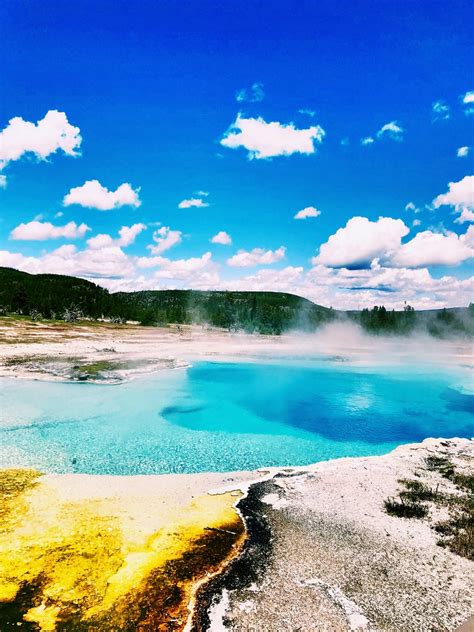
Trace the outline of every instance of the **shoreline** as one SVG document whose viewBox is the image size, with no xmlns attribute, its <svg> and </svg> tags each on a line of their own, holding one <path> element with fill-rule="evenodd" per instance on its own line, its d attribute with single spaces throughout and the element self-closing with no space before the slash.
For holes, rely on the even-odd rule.
<svg viewBox="0 0 474 632">
<path fill-rule="evenodd" d="M 443 368 L 447 366 L 474 370 L 474 361 L 464 339 L 450 340 L 436 340 L 418 336 L 405 338 L 369 336 L 353 325 L 336 324 L 328 325 L 315 334 L 291 333 L 277 336 L 210 330 L 196 326 L 188 326 L 183 329 L 84 323 L 76 324 L 49 324 L 10 320 L 0 317 L 0 377 L 62 381 L 66 380 L 105 383 L 118 383 L 165 369 L 186 368 L 194 361 L 264 362 L 293 361 L 343 364 L 347 362 L 360 368 L 387 363 L 380 358 L 390 358 L 391 367 L 410 364 L 414 367 L 426 365 Z"/>
</svg>

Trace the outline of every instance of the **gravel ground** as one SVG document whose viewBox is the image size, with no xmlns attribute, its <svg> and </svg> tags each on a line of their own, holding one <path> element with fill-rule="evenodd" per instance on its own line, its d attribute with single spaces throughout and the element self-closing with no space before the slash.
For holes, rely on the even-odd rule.
<svg viewBox="0 0 474 632">
<path fill-rule="evenodd" d="M 474 563 L 436 544 L 438 536 L 431 526 L 445 515 L 430 503 L 430 515 L 422 520 L 393 517 L 383 512 L 383 500 L 401 489 L 397 479 L 417 476 L 428 484 L 453 493 L 457 489 L 437 472 L 427 471 L 424 459 L 433 454 L 446 455 L 462 471 L 472 471 L 474 442 L 460 439 L 447 441 L 429 439 L 419 445 L 403 446 L 387 456 L 361 459 L 344 459 L 314 465 L 305 473 L 298 471 L 257 484 L 252 488 L 254 509 L 266 523 L 270 536 L 258 547 L 258 542 L 253 545 L 258 554 L 258 577 L 249 576 L 247 582 L 245 568 L 230 568 L 226 577 L 209 589 L 208 599 L 209 629 L 216 631 L 228 629 L 249 632 L 379 630 L 399 632 L 451 632 L 471 616 L 474 591 Z M 245 517 L 249 512 L 244 506 L 242 510 Z"/>
</svg>

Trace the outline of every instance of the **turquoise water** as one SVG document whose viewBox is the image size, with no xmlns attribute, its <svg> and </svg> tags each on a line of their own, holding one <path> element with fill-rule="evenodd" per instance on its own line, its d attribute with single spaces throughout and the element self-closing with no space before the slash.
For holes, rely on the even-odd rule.
<svg viewBox="0 0 474 632">
<path fill-rule="evenodd" d="M 419 441 L 430 436 L 473 436 L 474 395 L 458 385 L 469 383 L 465 373 L 393 368 L 358 368 L 342 363 L 303 366 L 274 364 L 216 363 L 202 362 L 186 370 L 164 371 L 120 385 L 46 382 L 6 379 L 0 379 L 0 466 L 32 466 L 48 472 L 75 472 L 109 474 L 138 474 L 252 469 L 264 466 L 302 465 L 335 457 L 383 454 L 403 443 Z"/>
</svg>

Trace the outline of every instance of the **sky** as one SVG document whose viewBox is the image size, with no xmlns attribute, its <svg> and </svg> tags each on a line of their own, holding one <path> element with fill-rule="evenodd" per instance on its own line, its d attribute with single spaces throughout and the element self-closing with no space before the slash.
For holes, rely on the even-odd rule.
<svg viewBox="0 0 474 632">
<path fill-rule="evenodd" d="M 337 309 L 357 309 L 377 305 L 401 309 L 406 301 L 418 309 L 466 305 L 473 299 L 474 209 L 474 21 L 469 1 L 461 0 L 384 0 L 211 2 L 206 0 L 124 2 L 120 0 L 42 3 L 32 0 L 2 0 L 0 14 L 0 264 L 33 273 L 47 272 L 80 276 L 115 291 L 170 288 L 288 291 Z"/>
</svg>

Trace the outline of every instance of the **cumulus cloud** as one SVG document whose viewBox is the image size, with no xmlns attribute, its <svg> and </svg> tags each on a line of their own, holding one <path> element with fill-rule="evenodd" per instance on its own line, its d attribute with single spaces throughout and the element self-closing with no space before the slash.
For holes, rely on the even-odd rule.
<svg viewBox="0 0 474 632">
<path fill-rule="evenodd" d="M 474 114 L 474 91 L 467 91 L 462 97 L 462 102 L 465 107 L 464 111 L 466 115 Z"/>
<path fill-rule="evenodd" d="M 67 155 L 76 156 L 81 143 L 80 129 L 70 124 L 65 113 L 50 109 L 43 118 L 36 123 L 26 121 L 21 117 L 15 117 L 9 120 L 8 124 L 0 133 L 0 170 L 4 168 L 9 162 L 18 160 L 26 154 L 32 154 L 39 160 L 44 160 L 49 156 L 60 150 Z"/>
<path fill-rule="evenodd" d="M 141 223 L 137 223 L 129 227 L 124 225 L 119 231 L 119 238 L 114 238 L 108 234 L 99 234 L 89 239 L 87 243 L 90 249 L 95 250 L 106 248 L 115 247 L 120 248 L 129 246 L 134 242 L 137 236 L 147 228 L 145 224 Z"/>
<path fill-rule="evenodd" d="M 76 276 L 93 279 L 121 278 L 134 275 L 134 265 L 124 252 L 118 247 L 79 250 L 73 245 L 64 245 L 59 248 L 39 257 L 28 257 L 18 253 L 13 253 L 6 251 L 0 251 L 0 265 L 9 266 L 32 273 L 52 273 Z"/>
<path fill-rule="evenodd" d="M 236 92 L 236 97 L 235 97 L 238 102 L 259 102 L 263 100 L 265 96 L 262 83 L 254 82 L 250 89 L 242 89 Z"/>
<path fill-rule="evenodd" d="M 278 156 L 289 156 L 295 153 L 308 154 L 315 154 L 315 143 L 321 143 L 325 135 L 325 131 L 318 125 L 303 129 L 297 129 L 292 123 L 284 124 L 277 122 L 266 122 L 262 117 L 254 118 L 245 118 L 239 115 L 221 140 L 221 145 L 233 149 L 243 147 L 248 150 L 248 158 L 266 159 Z"/>
<path fill-rule="evenodd" d="M 232 239 L 230 235 L 226 232 L 224 231 L 220 231 L 210 239 L 211 243 L 219 244 L 224 245 L 231 245 L 232 243 Z"/>
<path fill-rule="evenodd" d="M 377 221 L 371 221 L 364 217 L 356 217 L 350 219 L 345 226 L 329 237 L 328 241 L 320 246 L 319 255 L 312 259 L 313 264 L 320 264 L 330 267 L 339 268 L 343 267 L 350 268 L 369 268 L 375 259 L 390 257 L 392 253 L 398 249 L 402 238 L 408 234 L 409 230 L 402 220 L 384 217 L 380 217 Z"/>
<path fill-rule="evenodd" d="M 148 246 L 148 248 L 153 255 L 160 255 L 182 241 L 182 232 L 178 230 L 172 230 L 167 226 L 162 226 L 152 234 L 155 245 Z"/>
<path fill-rule="evenodd" d="M 362 138 L 360 142 L 364 146 L 373 144 L 375 141 L 373 137 L 369 136 Z"/>
<path fill-rule="evenodd" d="M 457 157 L 467 157 L 470 149 L 469 146 L 463 146 L 459 148 L 458 148 L 456 153 Z"/>
<path fill-rule="evenodd" d="M 0 188 L 1 188 L 5 189 L 7 186 L 7 179 L 5 175 L 0 175 Z"/>
<path fill-rule="evenodd" d="M 261 248 L 255 248 L 250 251 L 240 250 L 234 255 L 227 260 L 227 264 L 232 267 L 238 267 L 242 268 L 247 267 L 252 267 L 258 265 L 269 265 L 277 262 L 285 258 L 286 248 L 282 246 L 274 251 L 270 250 L 265 250 Z"/>
<path fill-rule="evenodd" d="M 293 292 L 296 283 L 303 281 L 303 277 L 304 271 L 303 267 L 288 266 L 280 270 L 264 269 L 259 270 L 254 274 L 227 281 L 223 281 L 221 285 L 227 289 L 232 290 L 261 291 L 270 291 Z"/>
<path fill-rule="evenodd" d="M 84 223 L 77 225 L 73 220 L 62 226 L 57 226 L 50 223 L 35 220 L 27 223 L 22 223 L 12 230 L 10 236 L 11 240 L 40 241 L 61 238 L 75 239 L 84 237 L 85 233 L 92 229 Z"/>
<path fill-rule="evenodd" d="M 352 217 L 345 226 L 329 237 L 328 241 L 320 246 L 319 255 L 312 259 L 313 265 L 322 265 L 328 268 L 344 268 L 351 271 L 358 271 L 366 269 L 391 268 L 422 268 L 430 266 L 457 265 L 473 256 L 472 240 L 474 236 L 474 226 L 464 234 L 459 236 L 452 232 L 436 232 L 429 230 L 418 233 L 414 238 L 403 244 L 401 239 L 409 233 L 409 229 L 402 220 L 382 217 L 373 222 L 363 217 Z"/>
<path fill-rule="evenodd" d="M 474 91 L 469 91 L 465 93 L 462 100 L 464 104 L 474 104 Z"/>
<path fill-rule="evenodd" d="M 138 258 L 136 262 L 138 267 L 143 269 L 152 268 L 158 268 L 154 274 L 154 278 L 159 279 L 163 279 L 181 282 L 188 282 L 190 286 L 196 288 L 204 286 L 216 286 L 220 280 L 217 271 L 217 266 L 212 260 L 212 253 L 206 252 L 200 257 L 192 257 L 187 259 L 173 260 L 160 256 Z"/>
<path fill-rule="evenodd" d="M 442 100 L 438 100 L 432 103 L 432 116 L 433 120 L 446 120 L 450 118 L 450 107 Z"/>
<path fill-rule="evenodd" d="M 388 308 L 402 309 L 405 301 L 419 309 L 468 304 L 472 295 L 473 284 L 472 279 L 460 280 L 452 276 L 445 276 L 435 279 L 426 268 L 418 269 L 377 267 L 361 270 L 336 269 L 318 265 L 306 272 L 302 267 L 289 266 L 280 270 L 264 269 L 258 271 L 254 274 L 231 280 L 221 280 L 219 288 L 233 290 L 279 291 L 294 293 L 308 298 L 322 305 L 332 306 L 338 309 L 352 309 L 372 306 L 376 304 L 384 304 Z"/>
<path fill-rule="evenodd" d="M 178 208 L 185 209 L 194 207 L 199 208 L 207 207 L 210 205 L 201 198 L 203 197 L 190 198 L 182 200 L 178 205 Z M 204 192 L 200 192 L 201 197 L 208 194 Z"/>
<path fill-rule="evenodd" d="M 429 230 L 418 233 L 412 240 L 403 244 L 393 256 L 391 261 L 391 265 L 399 267 L 416 268 L 445 265 L 449 266 L 456 265 L 470 258 L 474 255 L 474 250 L 468 245 L 471 237 L 472 233 L 459 236 L 451 232 L 443 233 L 436 233 Z M 473 225 L 469 228 L 474 230 Z"/>
<path fill-rule="evenodd" d="M 474 176 L 466 176 L 458 182 L 450 182 L 448 186 L 448 192 L 438 195 L 433 201 L 434 208 L 438 208 L 445 205 L 450 206 L 459 214 L 458 218 L 454 221 L 458 223 L 469 222 L 474 222 Z"/>
<path fill-rule="evenodd" d="M 322 212 L 312 206 L 308 206 L 310 207 L 306 207 L 299 211 L 295 214 L 294 219 L 300 220 L 312 217 L 318 217 L 321 213 Z"/>
<path fill-rule="evenodd" d="M 138 207 L 142 204 L 139 198 L 139 188 L 135 189 L 128 183 L 123 183 L 114 191 L 109 190 L 105 187 L 97 180 L 88 180 L 83 185 L 71 189 L 64 198 L 63 202 L 64 206 L 69 206 L 75 204 L 88 208 L 94 208 L 104 211 L 119 208 L 123 206 L 129 206 Z"/>
</svg>

